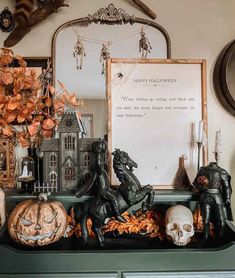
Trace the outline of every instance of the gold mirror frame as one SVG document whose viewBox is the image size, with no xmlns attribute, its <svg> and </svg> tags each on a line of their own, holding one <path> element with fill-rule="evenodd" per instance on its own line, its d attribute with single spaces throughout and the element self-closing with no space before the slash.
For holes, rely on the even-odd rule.
<svg viewBox="0 0 235 278">
<path fill-rule="evenodd" d="M 0 188 L 14 188 L 16 183 L 15 176 L 15 162 L 16 164 L 15 157 L 15 140 L 6 136 L 0 135 Z"/>
<path fill-rule="evenodd" d="M 166 52 L 167 59 L 171 59 L 171 41 L 168 32 L 159 24 L 154 21 L 142 18 L 135 17 L 134 15 L 130 15 L 121 8 L 116 8 L 112 3 L 106 8 L 100 8 L 94 15 L 89 14 L 85 17 L 72 20 L 66 22 L 59 27 L 55 32 L 52 39 L 52 58 L 53 80 L 53 85 L 55 85 L 55 67 L 56 45 L 56 41 L 58 33 L 62 30 L 73 25 L 88 26 L 93 23 L 102 25 L 106 24 L 107 25 L 119 25 L 128 24 L 132 25 L 137 23 L 153 27 L 154 28 L 161 32 L 165 39 L 166 43 Z"/>
</svg>

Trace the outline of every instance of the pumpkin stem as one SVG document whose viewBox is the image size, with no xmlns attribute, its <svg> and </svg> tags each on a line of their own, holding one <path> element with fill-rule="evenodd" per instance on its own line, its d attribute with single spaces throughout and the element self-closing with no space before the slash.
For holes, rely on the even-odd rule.
<svg viewBox="0 0 235 278">
<path fill-rule="evenodd" d="M 39 201 L 44 201 L 45 203 L 48 199 L 48 196 L 51 195 L 51 192 L 46 192 L 48 193 L 40 193 L 38 197 Z"/>
</svg>

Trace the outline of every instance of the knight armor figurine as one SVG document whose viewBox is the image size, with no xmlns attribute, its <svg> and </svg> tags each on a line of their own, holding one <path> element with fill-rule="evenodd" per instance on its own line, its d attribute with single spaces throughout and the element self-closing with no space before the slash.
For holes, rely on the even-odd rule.
<svg viewBox="0 0 235 278">
<path fill-rule="evenodd" d="M 230 203 L 232 191 L 230 182 L 231 178 L 227 171 L 218 166 L 217 162 L 212 162 L 208 165 L 200 168 L 194 181 L 193 182 L 193 186 L 198 189 L 201 194 L 200 197 L 200 204 L 204 227 L 204 240 L 208 240 L 210 233 L 210 222 L 212 222 L 215 227 L 215 234 L 217 238 L 223 236 L 225 224 L 225 219 L 232 220 L 231 210 Z"/>
<path fill-rule="evenodd" d="M 96 182 L 95 180 L 97 190 L 96 197 L 97 202 L 98 202 L 103 199 L 108 200 L 110 203 L 115 213 L 115 219 L 121 222 L 126 222 L 125 218 L 121 215 L 118 202 L 117 197 L 114 190 L 111 189 L 110 184 L 109 178 L 105 168 L 105 159 L 107 148 L 107 143 L 103 140 L 100 139 L 92 144 L 92 149 L 95 154 L 96 162 L 95 167 L 96 175 L 97 173 Z"/>
</svg>

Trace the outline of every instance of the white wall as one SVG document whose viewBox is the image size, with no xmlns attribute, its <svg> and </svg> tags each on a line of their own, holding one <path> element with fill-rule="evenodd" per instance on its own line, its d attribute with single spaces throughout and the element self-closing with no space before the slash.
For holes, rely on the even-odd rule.
<svg viewBox="0 0 235 278">
<path fill-rule="evenodd" d="M 212 82 L 212 73 L 214 64 L 219 53 L 226 43 L 234 39 L 235 35 L 235 23 L 234 18 L 235 4 L 235 0 L 144 0 L 144 2 L 157 12 L 157 22 L 164 26 L 170 35 L 172 42 L 172 58 L 205 58 L 207 62 L 208 83 L 207 87 L 208 91 L 209 152 L 211 160 L 213 157 L 213 153 L 215 131 L 220 128 L 222 132 L 222 149 L 223 153 L 221 161 L 221 165 L 231 173 L 233 184 L 235 184 L 235 118 L 222 108 L 215 95 Z M 85 16 L 89 13 L 93 13 L 101 7 L 105 7 L 111 2 L 117 6 L 123 8 L 130 14 L 134 14 L 140 17 L 147 17 L 129 0 L 66 0 L 70 7 L 61 9 L 58 13 L 53 15 L 38 26 L 34 27 L 30 33 L 18 44 L 12 49 L 16 52 L 24 56 L 50 56 L 51 39 L 56 28 L 66 21 Z M 8 6 L 12 11 L 14 1 L 10 0 L 1 0 L 1 8 Z M 7 34 L 0 33 L 0 40 L 2 46 Z M 235 197 L 233 197 L 233 206 L 235 211 Z"/>
</svg>

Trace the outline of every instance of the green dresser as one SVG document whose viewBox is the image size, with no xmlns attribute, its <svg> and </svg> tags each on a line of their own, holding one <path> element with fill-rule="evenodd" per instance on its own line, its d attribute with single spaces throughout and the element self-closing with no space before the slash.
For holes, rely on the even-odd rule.
<svg viewBox="0 0 235 278">
<path fill-rule="evenodd" d="M 107 237 L 107 244 L 105 248 L 100 248 L 94 240 L 90 242 L 87 247 L 82 247 L 80 241 L 74 238 L 62 239 L 57 243 L 47 247 L 33 249 L 19 246 L 13 243 L 7 234 L 4 226 L 0 232 L 0 277 L 53 277 L 57 278 L 61 277 L 68 278 L 72 277 L 85 278 L 131 278 L 186 277 L 211 277 L 215 278 L 220 277 L 235 277 L 235 236 L 230 230 L 227 237 L 223 242 L 219 243 L 215 246 L 208 246 L 208 248 L 192 247 L 188 246 L 184 248 L 171 245 L 165 245 L 153 240 L 143 241 L 139 239 L 119 238 L 115 238 Z M 187 192 L 167 192 L 165 191 L 156 193 L 156 204 L 183 203 L 195 208 L 198 195 Z M 78 205 L 82 206 L 89 201 L 89 197 L 78 199 L 69 194 L 57 194 L 51 198 L 61 200 L 67 208 Z M 7 194 L 7 208 L 9 212 L 19 201 L 33 197 L 23 195 L 19 196 L 13 192 Z"/>
</svg>

